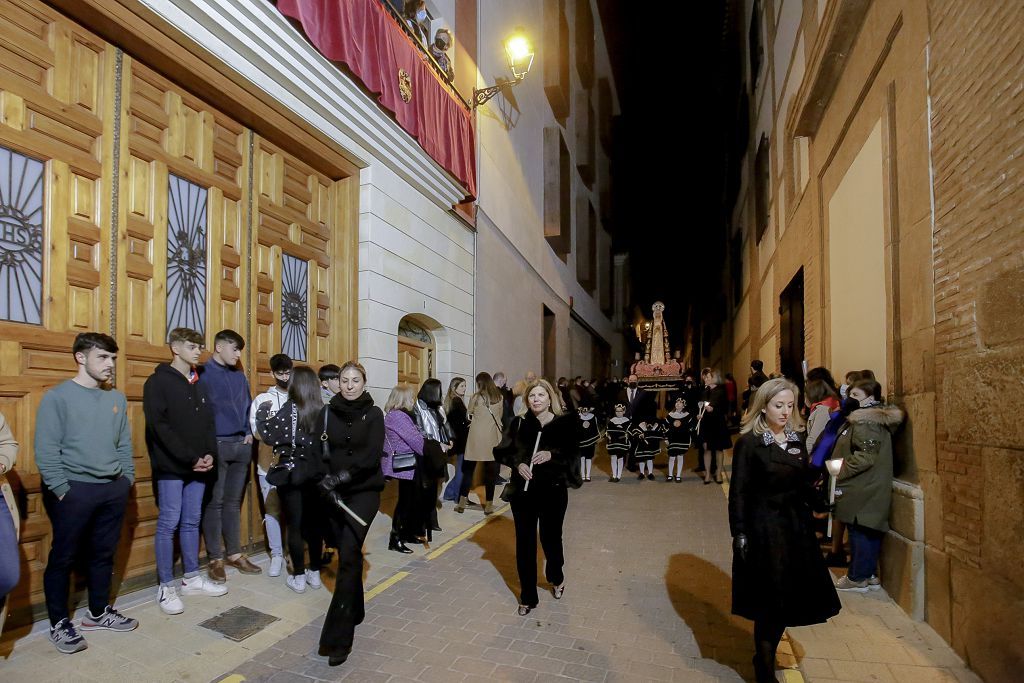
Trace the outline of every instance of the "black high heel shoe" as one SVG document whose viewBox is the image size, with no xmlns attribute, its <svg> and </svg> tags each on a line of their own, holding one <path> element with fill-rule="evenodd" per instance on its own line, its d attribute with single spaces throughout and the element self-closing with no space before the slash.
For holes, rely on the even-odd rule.
<svg viewBox="0 0 1024 683">
<path fill-rule="evenodd" d="M 399 537 L 397 533 L 392 532 L 390 536 L 388 550 L 410 555 L 414 551 L 406 546 Z"/>
</svg>

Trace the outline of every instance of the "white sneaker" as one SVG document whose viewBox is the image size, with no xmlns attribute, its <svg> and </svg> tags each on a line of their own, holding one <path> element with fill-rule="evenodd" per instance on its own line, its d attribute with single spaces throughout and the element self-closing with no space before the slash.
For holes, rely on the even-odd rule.
<svg viewBox="0 0 1024 683">
<path fill-rule="evenodd" d="M 183 579 L 180 595 L 198 595 L 212 597 L 222 596 L 228 592 L 227 586 L 211 582 L 205 576 L 200 575 L 187 579 Z"/>
<path fill-rule="evenodd" d="M 319 589 L 323 587 L 319 570 L 314 571 L 307 569 L 305 572 L 305 578 L 309 587 L 313 589 Z"/>
<path fill-rule="evenodd" d="M 284 562 L 284 557 L 277 555 L 271 557 L 270 568 L 269 566 L 268 577 L 278 577 L 281 575 Z"/>
<path fill-rule="evenodd" d="M 175 615 L 183 613 L 184 609 L 184 605 L 178 595 L 175 586 L 161 586 L 158 590 L 158 603 L 161 610 L 166 614 L 171 615 Z"/>
<path fill-rule="evenodd" d="M 298 593 L 303 593 L 306 589 L 306 575 L 289 575 L 286 580 L 286 584 L 289 588 Z"/>
<path fill-rule="evenodd" d="M 871 591 L 877 591 L 882 589 L 882 586 L 880 580 L 876 575 L 872 575 L 868 580 L 868 589 Z"/>
</svg>

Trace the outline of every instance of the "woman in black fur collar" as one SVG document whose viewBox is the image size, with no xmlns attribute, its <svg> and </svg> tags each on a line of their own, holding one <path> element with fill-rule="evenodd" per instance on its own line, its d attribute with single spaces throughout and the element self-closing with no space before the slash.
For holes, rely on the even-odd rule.
<svg viewBox="0 0 1024 683">
<path fill-rule="evenodd" d="M 516 557 L 521 589 L 518 613 L 525 617 L 538 603 L 536 557 L 538 526 L 541 544 L 546 558 L 545 576 L 553 588 L 553 597 L 560 599 L 565 588 L 562 528 L 568 501 L 568 488 L 579 488 L 582 482 L 579 467 L 576 417 L 564 414 L 551 386 L 546 380 L 536 380 L 528 385 L 525 393 L 528 412 L 513 421 L 501 445 L 495 449 L 495 455 L 512 469 L 512 477 L 502 497 L 511 502 L 516 534 Z"/>
</svg>

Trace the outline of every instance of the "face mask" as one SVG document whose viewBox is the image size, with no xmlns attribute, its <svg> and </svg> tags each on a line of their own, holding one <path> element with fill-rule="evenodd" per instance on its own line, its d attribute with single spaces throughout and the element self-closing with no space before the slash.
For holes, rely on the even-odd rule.
<svg viewBox="0 0 1024 683">
<path fill-rule="evenodd" d="M 636 382 L 630 382 L 628 385 L 630 389 L 636 389 L 638 385 Z"/>
<path fill-rule="evenodd" d="M 856 410 L 860 408 L 860 400 L 850 397 L 848 397 L 843 404 L 842 409 L 843 413 L 847 414 Z"/>
<path fill-rule="evenodd" d="M 289 380 L 284 380 L 275 378 L 275 382 L 277 387 L 282 390 L 287 390 L 289 386 Z"/>
<path fill-rule="evenodd" d="M 417 21 L 422 22 L 426 20 L 427 14 L 426 10 L 420 10 L 415 14 Z"/>
</svg>

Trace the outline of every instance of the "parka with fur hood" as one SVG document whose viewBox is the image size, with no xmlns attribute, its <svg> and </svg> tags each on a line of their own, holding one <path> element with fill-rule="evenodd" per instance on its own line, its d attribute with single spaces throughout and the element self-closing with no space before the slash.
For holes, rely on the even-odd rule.
<svg viewBox="0 0 1024 683">
<path fill-rule="evenodd" d="M 893 458 L 892 435 L 904 420 L 903 410 L 893 405 L 879 403 L 852 411 L 840 431 L 831 458 L 844 458 L 843 466 L 836 481 L 842 493 L 837 499 L 835 517 L 847 524 L 856 524 L 881 531 L 888 531 L 893 479 Z"/>
</svg>

